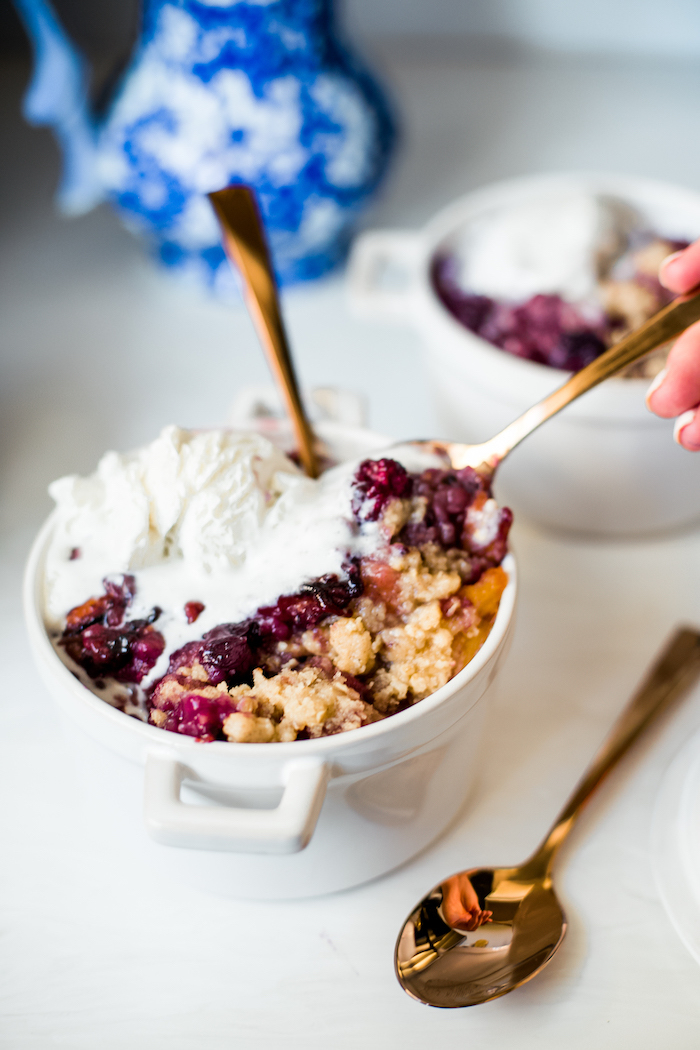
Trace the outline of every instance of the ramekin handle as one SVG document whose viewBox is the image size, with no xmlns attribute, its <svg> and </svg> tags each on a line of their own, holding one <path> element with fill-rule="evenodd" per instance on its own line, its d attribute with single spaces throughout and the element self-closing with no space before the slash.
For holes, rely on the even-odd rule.
<svg viewBox="0 0 700 1050">
<path fill-rule="evenodd" d="M 316 759 L 302 759 L 290 762 L 284 770 L 284 794 L 275 809 L 251 809 L 221 806 L 200 806 L 183 803 L 180 798 L 181 783 L 188 770 L 172 753 L 154 750 L 148 753 L 145 774 L 144 811 L 146 827 L 151 837 L 161 844 L 197 849 L 263 854 L 288 854 L 301 851 L 308 845 L 316 825 L 325 796 L 329 773 L 327 763 Z"/>
<path fill-rule="evenodd" d="M 412 306 L 423 248 L 422 235 L 416 231 L 379 230 L 363 233 L 356 238 L 349 257 L 346 278 L 350 305 L 356 315 L 367 318 L 388 317 L 400 317 L 405 319 Z"/>
</svg>

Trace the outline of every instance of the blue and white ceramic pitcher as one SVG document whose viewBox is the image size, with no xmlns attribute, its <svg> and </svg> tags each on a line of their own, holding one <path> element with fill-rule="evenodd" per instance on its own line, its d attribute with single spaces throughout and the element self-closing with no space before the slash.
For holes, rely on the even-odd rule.
<svg viewBox="0 0 700 1050">
<path fill-rule="evenodd" d="M 35 45 L 35 73 L 24 103 L 25 115 L 32 123 L 52 125 L 64 151 L 64 175 L 58 198 L 63 212 L 79 214 L 108 198 L 129 228 L 146 236 L 165 264 L 195 271 L 209 284 L 228 280 L 218 228 L 205 193 L 239 181 L 255 187 L 267 226 L 278 275 L 283 282 L 315 278 L 342 258 L 354 218 L 384 172 L 393 137 L 391 118 L 377 85 L 335 37 L 331 0 L 143 0 L 142 31 L 136 51 L 103 117 L 98 122 L 86 103 L 84 59 L 66 36 L 47 0 L 14 0 Z"/>
</svg>

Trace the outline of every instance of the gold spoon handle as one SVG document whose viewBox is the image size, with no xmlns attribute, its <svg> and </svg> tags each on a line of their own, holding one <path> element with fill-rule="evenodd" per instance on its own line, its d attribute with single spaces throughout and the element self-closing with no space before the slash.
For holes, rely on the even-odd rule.
<svg viewBox="0 0 700 1050">
<path fill-rule="evenodd" d="M 557 818 L 549 834 L 525 867 L 541 874 L 549 872 L 556 854 L 585 804 L 598 786 L 634 742 L 658 716 L 694 684 L 700 675 L 700 632 L 690 628 L 682 628 L 677 630 L 613 727 L 609 735 Z"/>
<path fill-rule="evenodd" d="M 318 476 L 318 464 L 314 446 L 313 433 L 303 408 L 282 318 L 272 266 L 256 201 L 252 190 L 244 185 L 236 185 L 208 194 L 222 228 L 224 247 L 229 258 L 239 271 L 243 280 L 245 300 L 275 379 L 283 394 L 292 423 L 302 466 L 310 477 Z"/>
<path fill-rule="evenodd" d="M 661 310 L 642 326 L 623 338 L 591 363 L 575 374 L 562 386 L 510 424 L 502 431 L 480 447 L 485 461 L 495 469 L 508 453 L 536 428 L 575 399 L 651 351 L 676 337 L 694 322 L 700 320 L 700 290 L 689 296 L 679 297 Z"/>
</svg>

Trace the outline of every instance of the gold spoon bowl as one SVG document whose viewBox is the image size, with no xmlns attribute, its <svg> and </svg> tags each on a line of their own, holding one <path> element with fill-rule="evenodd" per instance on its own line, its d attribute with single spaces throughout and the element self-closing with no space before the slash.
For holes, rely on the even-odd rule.
<svg viewBox="0 0 700 1050">
<path fill-rule="evenodd" d="M 700 632 L 686 627 L 676 632 L 621 715 L 540 847 L 520 866 L 470 869 L 457 873 L 434 888 L 409 915 L 398 938 L 395 953 L 395 966 L 397 978 L 410 997 L 437 1007 L 462 1007 L 475 1005 L 500 997 L 535 976 L 551 959 L 566 933 L 567 921 L 553 888 L 552 869 L 555 857 L 581 811 L 599 784 L 651 722 L 692 686 L 700 675 Z"/>
</svg>

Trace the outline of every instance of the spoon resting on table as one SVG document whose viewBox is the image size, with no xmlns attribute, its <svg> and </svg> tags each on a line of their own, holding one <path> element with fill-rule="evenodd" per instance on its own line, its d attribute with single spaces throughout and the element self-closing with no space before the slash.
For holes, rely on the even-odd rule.
<svg viewBox="0 0 700 1050">
<path fill-rule="evenodd" d="M 675 633 L 618 720 L 541 845 L 529 859 L 519 866 L 469 869 L 452 876 L 431 891 L 409 915 L 398 938 L 395 953 L 395 968 L 399 982 L 410 996 L 426 1004 L 439 1007 L 462 1007 L 476 1005 L 506 994 L 537 974 L 551 959 L 562 941 L 568 925 L 552 885 L 552 869 L 555 857 L 588 799 L 633 743 L 657 717 L 694 684 L 700 675 L 700 632 L 686 627 Z"/>
</svg>

